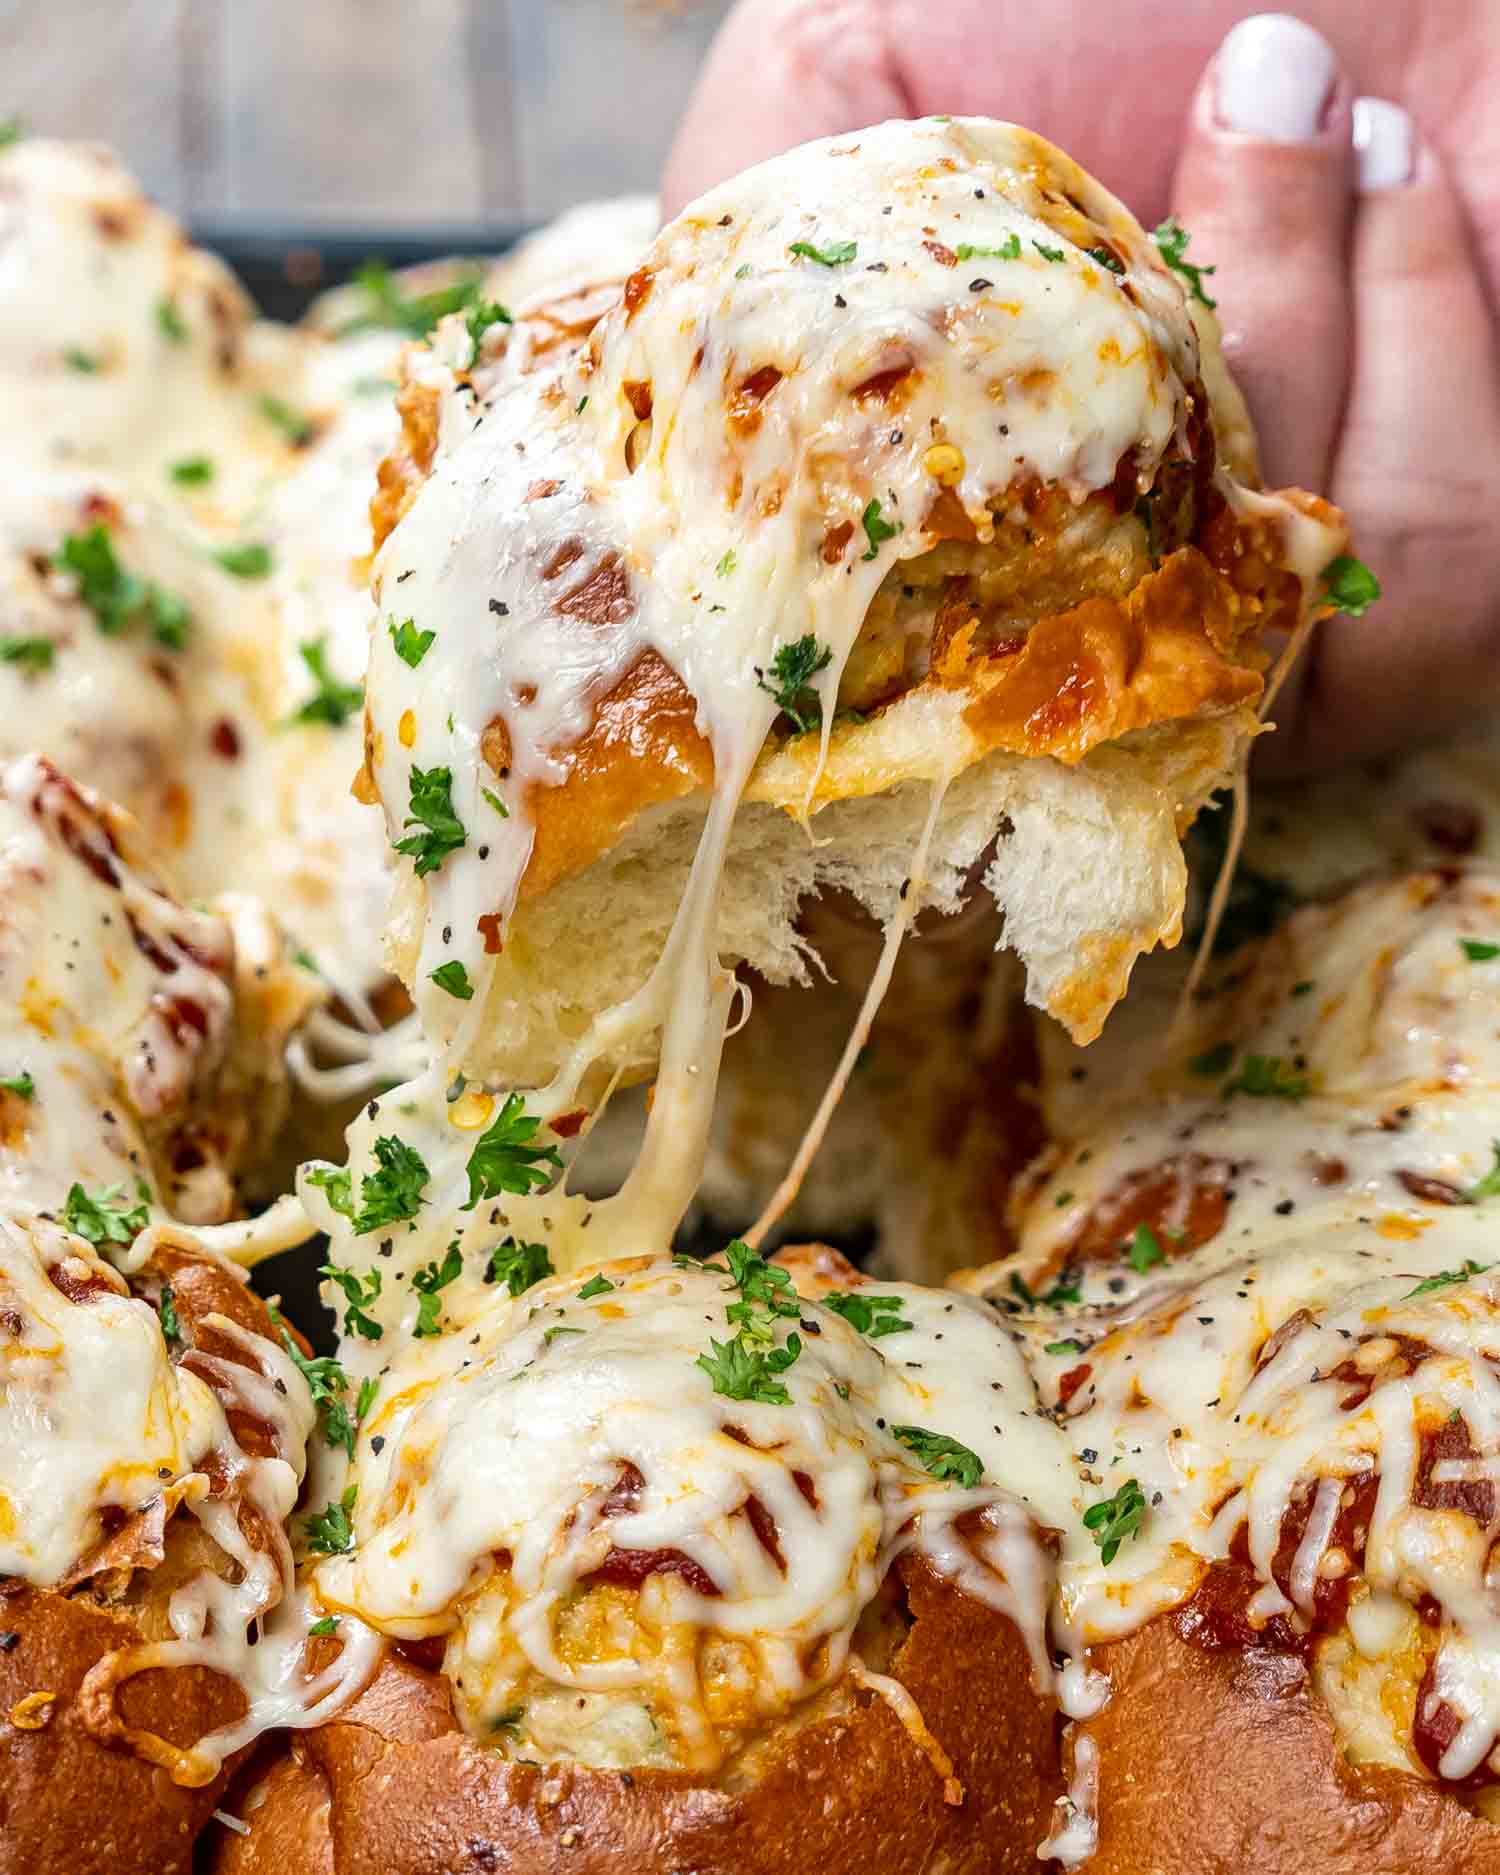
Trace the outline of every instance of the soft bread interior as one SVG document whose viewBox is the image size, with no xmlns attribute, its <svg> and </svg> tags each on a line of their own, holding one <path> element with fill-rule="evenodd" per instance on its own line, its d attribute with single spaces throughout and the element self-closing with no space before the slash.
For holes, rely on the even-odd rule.
<svg viewBox="0 0 1500 1875">
<path fill-rule="evenodd" d="M 959 909 L 981 864 L 984 884 L 1004 913 L 1006 941 L 1028 968 L 1030 998 L 1061 1018 L 1080 1041 L 1095 1035 L 1141 952 L 1179 936 L 1186 883 L 1179 832 L 1225 775 L 1248 724 L 1239 713 L 1209 722 L 1147 729 L 1095 750 L 1079 764 L 993 753 L 963 772 L 944 792 L 928 858 L 925 904 L 948 914 Z M 485 1070 L 534 1085 L 554 1073 L 594 1014 L 624 1000 L 644 982 L 661 953 L 703 830 L 703 801 L 694 797 L 643 814 L 612 852 L 519 910 L 497 965 L 484 1014 Z M 900 905 L 955 724 L 905 720 L 892 731 L 911 738 L 909 773 L 929 769 L 932 780 L 908 779 L 884 793 L 827 802 L 804 824 L 752 795 L 740 808 L 730 846 L 717 927 L 718 954 L 727 962 L 746 962 L 771 983 L 808 983 L 816 955 L 796 924 L 802 901 L 825 889 L 846 891 L 884 924 Z M 392 921 L 394 965 L 410 973 L 423 911 L 409 880 L 399 891 Z M 604 1064 L 632 1078 L 649 1071 L 656 1052 L 648 1037 L 627 1058 Z M 923 698 L 924 713 L 943 709 L 945 697 Z"/>
</svg>

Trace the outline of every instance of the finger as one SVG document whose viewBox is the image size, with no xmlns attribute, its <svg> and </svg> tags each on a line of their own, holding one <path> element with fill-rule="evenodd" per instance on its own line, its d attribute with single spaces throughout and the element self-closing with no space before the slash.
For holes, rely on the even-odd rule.
<svg viewBox="0 0 1500 1875">
<path fill-rule="evenodd" d="M 1208 290 L 1218 302 L 1226 355 L 1257 425 L 1268 484 L 1326 488 L 1347 384 L 1351 309 L 1348 276 L 1348 248 L 1353 196 L 1348 92 L 1331 45 L 1311 27 L 1287 15 L 1267 14 L 1245 20 L 1231 30 L 1205 73 L 1193 103 L 1174 188 L 1174 209 L 1192 236 L 1192 259 L 1217 268 Z"/>
<path fill-rule="evenodd" d="M 1361 186 L 1352 252 L 1354 368 L 1332 490 L 1350 518 L 1355 550 L 1381 578 L 1385 594 L 1364 619 L 1331 618 L 1318 634 L 1284 748 L 1268 749 L 1283 765 L 1307 766 L 1382 749 L 1449 726 L 1496 698 L 1500 665 L 1500 581 L 1495 574 L 1494 519 L 1500 480 L 1500 358 L 1471 230 L 1440 164 L 1403 109 L 1382 100 L 1361 100 L 1354 114 Z"/>
<path fill-rule="evenodd" d="M 889 12 L 881 0 L 742 0 L 716 39 L 669 156 L 663 177 L 662 213 L 669 217 L 710 186 L 798 143 L 896 117 L 918 115 L 889 48 Z"/>
</svg>

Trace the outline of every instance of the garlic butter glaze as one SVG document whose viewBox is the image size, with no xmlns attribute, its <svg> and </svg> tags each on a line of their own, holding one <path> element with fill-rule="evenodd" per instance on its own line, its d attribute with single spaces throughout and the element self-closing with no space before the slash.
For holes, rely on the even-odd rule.
<svg viewBox="0 0 1500 1875">
<path fill-rule="evenodd" d="M 779 1376 L 786 1402 L 725 1398 L 696 1361 L 736 1332 L 724 1310 L 738 1295 L 726 1269 L 642 1258 L 612 1263 L 591 1282 L 555 1277 L 513 1298 L 492 1289 L 455 1300 L 435 1338 L 348 1352 L 381 1383 L 356 1451 L 355 1549 L 318 1564 L 317 1595 L 401 1638 L 444 1636 L 457 1711 L 472 1732 L 523 1757 L 572 1756 L 588 1763 L 718 1765 L 736 1725 L 781 1716 L 844 1674 L 856 1625 L 897 1555 L 914 1545 L 961 1587 L 1010 1613 L 1027 1639 L 1039 1685 L 1052 1680 L 1045 1635 L 1051 1564 L 1036 1529 L 1069 1512 L 1075 1488 L 1065 1440 L 1037 1410 L 1031 1383 L 1009 1337 L 984 1307 L 967 1299 L 898 1284 L 881 1287 L 905 1325 L 874 1341 L 807 1296 L 784 1328 L 800 1335 L 802 1352 Z M 961 1484 L 932 1477 L 890 1428 L 916 1425 L 960 1442 L 983 1468 L 983 1478 Z M 575 1631 L 577 1602 L 603 1586 L 594 1642 Z M 521 1704 L 526 1717 L 497 1733 L 496 1719 Z M 988 1512 L 982 1523 L 957 1527 L 964 1513 Z"/>
</svg>

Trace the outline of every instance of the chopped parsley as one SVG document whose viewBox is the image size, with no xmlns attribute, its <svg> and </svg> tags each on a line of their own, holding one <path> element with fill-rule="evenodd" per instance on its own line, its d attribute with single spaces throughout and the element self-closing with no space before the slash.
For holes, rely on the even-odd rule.
<svg viewBox="0 0 1500 1875">
<path fill-rule="evenodd" d="M 1044 259 L 1051 263 L 1060 263 L 1066 260 L 1066 249 L 1050 247 L 1039 241 L 1033 240 L 1032 245 Z"/>
<path fill-rule="evenodd" d="M 138 622 L 147 624 L 156 640 L 171 649 L 181 649 L 190 615 L 184 602 L 152 581 L 144 580 L 124 568 L 116 556 L 109 530 L 100 522 L 83 533 L 66 535 L 55 560 L 77 580 L 80 601 L 92 612 L 100 632 L 116 636 Z"/>
<path fill-rule="evenodd" d="M 420 878 L 438 869 L 449 854 L 466 845 L 466 832 L 453 810 L 451 795 L 452 779 L 451 769 L 445 766 L 425 770 L 414 765 L 410 777 L 410 812 L 403 825 L 422 827 L 426 831 L 410 835 L 395 844 L 395 850 L 413 857 L 416 875 Z"/>
<path fill-rule="evenodd" d="M 1321 602 L 1329 605 L 1336 611 L 1358 618 L 1381 597 L 1382 589 L 1378 579 L 1364 563 L 1352 556 L 1342 555 L 1333 560 L 1323 571 L 1322 576 L 1325 590 Z"/>
<path fill-rule="evenodd" d="M 1138 1537 L 1146 1515 L 1148 1502 L 1136 1479 L 1128 1479 L 1112 1497 L 1094 1504 L 1083 1515 L 1083 1523 L 1099 1547 L 1101 1564 L 1106 1567 L 1113 1562 L 1123 1540 L 1128 1536 Z"/>
<path fill-rule="evenodd" d="M 1256 1098 L 1270 1098 L 1298 1101 L 1306 1097 L 1310 1090 L 1310 1079 L 1279 1057 L 1250 1053 L 1243 1058 L 1237 1074 L 1223 1086 L 1222 1093 L 1227 1097 L 1240 1094 Z"/>
<path fill-rule="evenodd" d="M 23 120 L 18 117 L 11 117 L 0 121 L 0 150 L 10 148 L 23 139 L 26 133 Z"/>
<path fill-rule="evenodd" d="M 1125 271 L 1124 263 L 1109 249 L 1101 244 L 1085 249 L 1086 254 L 1110 272 L 1122 276 Z"/>
<path fill-rule="evenodd" d="M 24 1070 L 14 1075 L 0 1078 L 0 1089 L 9 1092 L 26 1101 L 31 1101 L 35 1094 L 35 1085 L 33 1077 L 29 1071 Z"/>
<path fill-rule="evenodd" d="M 525 1112 L 522 1094 L 515 1092 L 508 1095 L 495 1121 L 478 1140 L 467 1164 L 470 1209 L 482 1199 L 496 1197 L 503 1193 L 523 1194 L 546 1187 L 563 1166 L 557 1146 L 538 1147 L 531 1144 L 542 1122 Z"/>
<path fill-rule="evenodd" d="M 715 571 L 718 576 L 725 577 L 734 573 L 737 566 L 737 556 L 734 549 L 730 548 L 725 551 L 716 564 Z"/>
<path fill-rule="evenodd" d="M 308 1628 L 307 1632 L 310 1637 L 326 1637 L 335 1635 L 338 1629 L 341 1617 L 334 1615 L 327 1615 L 322 1617 Z"/>
<path fill-rule="evenodd" d="M 390 328 L 421 339 L 446 315 L 482 306 L 482 277 L 478 269 L 467 269 L 448 285 L 410 295 L 382 261 L 369 260 L 358 271 L 354 280 L 366 300 L 366 309 L 341 327 L 339 337 L 370 329 Z"/>
<path fill-rule="evenodd" d="M 258 410 L 267 421 L 280 431 L 292 448 L 304 448 L 314 440 L 317 434 L 317 426 L 311 419 L 275 395 L 265 394 L 258 399 Z"/>
<path fill-rule="evenodd" d="M 850 263 L 857 257 L 858 250 L 857 243 L 853 241 L 832 242 L 821 248 L 810 242 L 800 240 L 790 244 L 789 251 L 792 255 L 811 260 L 824 267 L 832 268 Z"/>
<path fill-rule="evenodd" d="M 273 561 L 270 549 L 264 543 L 248 542 L 217 550 L 212 557 L 222 570 L 237 578 L 248 580 L 258 580 L 267 576 L 272 569 Z"/>
<path fill-rule="evenodd" d="M 800 639 L 779 647 L 772 661 L 769 682 L 764 668 L 755 666 L 758 687 L 772 696 L 800 734 L 821 726 L 821 701 L 810 688 L 812 679 L 832 661 L 832 652 L 810 633 Z"/>
<path fill-rule="evenodd" d="M 429 1175 L 428 1167 L 417 1152 L 394 1135 L 376 1138 L 373 1149 L 379 1168 L 362 1179 L 359 1210 L 352 1219 L 355 1234 L 363 1235 L 384 1227 L 414 1218 L 423 1203 L 423 1194 Z"/>
<path fill-rule="evenodd" d="M 397 654 L 411 669 L 419 666 L 437 636 L 435 630 L 417 630 L 413 619 L 409 618 L 399 623 L 391 622 L 388 629 Z"/>
<path fill-rule="evenodd" d="M 577 1299 L 582 1300 L 592 1299 L 603 1294 L 613 1292 L 618 1286 L 600 1273 L 590 1279 L 577 1293 Z"/>
<path fill-rule="evenodd" d="M 986 246 L 962 243 L 955 250 L 959 262 L 966 262 L 975 259 L 992 259 L 1013 260 L 1021 257 L 1022 249 L 1019 236 L 1013 231 L 1000 246 Z"/>
<path fill-rule="evenodd" d="M 486 787 L 481 787 L 481 797 L 504 819 L 509 819 L 509 811 L 502 799 L 493 791 Z"/>
<path fill-rule="evenodd" d="M 506 307 L 498 301 L 480 301 L 468 310 L 465 324 L 473 345 L 471 363 L 477 361 L 485 333 L 496 324 L 513 324 L 512 318 Z M 585 395 L 578 407 L 580 412 L 588 400 Z"/>
<path fill-rule="evenodd" d="M 434 1261 L 414 1272 L 411 1281 L 413 1290 L 419 1297 L 417 1321 L 413 1331 L 415 1338 L 434 1337 L 440 1332 L 438 1324 L 441 1309 L 440 1292 L 457 1280 L 462 1271 L 463 1264 L 459 1244 L 456 1238 L 449 1245 L 441 1265 Z"/>
<path fill-rule="evenodd" d="M 184 344 L 189 336 L 189 331 L 173 297 L 164 295 L 156 302 L 156 315 L 158 327 L 165 338 L 173 344 Z"/>
<path fill-rule="evenodd" d="M 379 1269 L 372 1269 L 363 1278 L 355 1271 L 329 1264 L 320 1266 L 320 1273 L 328 1278 L 343 1292 L 347 1305 L 344 1312 L 344 1328 L 346 1333 L 353 1333 L 371 1341 L 383 1338 L 383 1327 L 366 1312 L 379 1298 L 382 1288 L 382 1277 Z"/>
<path fill-rule="evenodd" d="M 307 1183 L 324 1191 L 331 1208 L 346 1218 L 353 1218 L 353 1208 L 351 1185 L 351 1173 L 349 1167 L 313 1167 L 306 1174 Z M 308 967 L 315 967 L 308 958 Z"/>
<path fill-rule="evenodd" d="M 1486 1272 L 1494 1266 L 1479 1263 L 1467 1258 L 1461 1268 L 1440 1272 L 1422 1282 L 1405 1294 L 1401 1299 L 1410 1299 L 1452 1285 L 1463 1282 L 1476 1275 Z"/>
<path fill-rule="evenodd" d="M 285 1351 L 306 1382 L 319 1419 L 324 1440 L 331 1447 L 344 1450 L 352 1460 L 358 1427 L 367 1414 L 379 1384 L 374 1378 L 367 1378 L 359 1388 L 355 1409 L 352 1415 L 345 1401 L 349 1383 L 348 1377 L 340 1362 L 333 1356 L 311 1358 L 304 1356 L 278 1310 L 272 1304 L 268 1310 L 278 1330 Z"/>
<path fill-rule="evenodd" d="M 46 637 L 0 635 L 0 663 L 16 665 L 27 671 L 37 672 L 50 669 L 54 660 L 56 646 Z"/>
<path fill-rule="evenodd" d="M 322 1511 L 307 1516 L 303 1526 L 308 1549 L 316 1553 L 330 1555 L 348 1553 L 353 1547 L 352 1514 L 357 1496 L 357 1486 L 351 1484 L 337 1503 L 330 1503 Z"/>
<path fill-rule="evenodd" d="M 514 1738 L 519 1737 L 524 1713 L 524 1706 L 515 1706 L 500 1715 L 491 1722 L 491 1732 L 505 1732 Z"/>
<path fill-rule="evenodd" d="M 926 1471 L 938 1480 L 955 1482 L 965 1489 L 973 1489 L 982 1482 L 983 1464 L 978 1455 L 952 1438 L 914 1425 L 894 1425 L 890 1429 L 894 1438 L 913 1453 Z"/>
<path fill-rule="evenodd" d="M 212 459 L 204 455 L 181 458 L 169 466 L 168 474 L 174 484 L 186 487 L 204 486 L 213 480 L 215 469 Z"/>
<path fill-rule="evenodd" d="M 1126 1254 L 1128 1262 L 1133 1270 L 1143 1274 L 1153 1266 L 1165 1260 L 1165 1255 L 1155 1234 L 1146 1223 L 1138 1223 L 1135 1227 Z"/>
<path fill-rule="evenodd" d="M 1195 1075 L 1215 1079 L 1229 1070 L 1234 1060 L 1235 1048 L 1232 1043 L 1222 1042 L 1190 1059 L 1188 1064 L 1189 1071 Z"/>
<path fill-rule="evenodd" d="M 866 561 L 874 560 L 877 556 L 881 545 L 904 530 L 901 521 L 891 522 L 884 519 L 881 504 L 878 499 L 871 498 L 862 513 L 861 524 L 867 536 L 868 548 L 861 558 Z"/>
<path fill-rule="evenodd" d="M 77 346 L 66 347 L 63 353 L 64 360 L 68 367 L 78 373 L 89 375 L 95 374 L 99 371 L 100 365 L 97 356 Z"/>
<path fill-rule="evenodd" d="M 557 1339 L 562 1337 L 583 1335 L 586 1331 L 582 1329 L 560 1324 L 554 1324 L 545 1330 L 542 1338 L 544 1346 L 549 1346 Z"/>
<path fill-rule="evenodd" d="M 802 1307 L 787 1271 L 769 1264 L 739 1239 L 727 1244 L 724 1254 L 732 1285 L 739 1290 L 739 1299 L 726 1307 L 726 1319 L 735 1329 L 735 1335 L 724 1343 L 710 1338 L 710 1353 L 698 1356 L 695 1364 L 708 1375 L 715 1392 L 730 1399 L 777 1405 L 791 1405 L 791 1394 L 778 1377 L 797 1361 L 802 1351 L 801 1336 L 790 1332 L 783 1347 L 775 1344 L 778 1318 L 799 1318 Z M 724 1265 L 710 1264 L 705 1267 L 724 1272 Z"/>
<path fill-rule="evenodd" d="M 1084 1352 L 1084 1344 L 1078 1340 L 1069 1338 L 1048 1343 L 1044 1345 L 1044 1352 L 1049 1355 L 1075 1354 Z"/>
<path fill-rule="evenodd" d="M 822 1297 L 822 1305 L 845 1319 L 860 1333 L 872 1339 L 911 1329 L 913 1324 L 900 1313 L 905 1305 L 903 1297 L 889 1295 L 868 1295 L 858 1292 L 846 1293 L 834 1292 Z"/>
<path fill-rule="evenodd" d="M 1500 1140 L 1492 1140 L 1492 1149 L 1493 1161 L 1492 1169 L 1464 1193 L 1465 1200 L 1470 1203 L 1479 1203 L 1496 1196 L 1500 1196 Z"/>
<path fill-rule="evenodd" d="M 1500 957 L 1500 943 L 1468 939 L 1460 939 L 1460 946 L 1467 959 L 1471 962 L 1485 962 Z"/>
<path fill-rule="evenodd" d="M 1065 1272 L 1045 1294 L 1037 1295 L 1029 1287 L 1019 1273 L 1013 1272 L 1009 1278 L 1009 1287 L 1015 1300 L 1004 1305 L 1014 1312 L 1022 1308 L 1034 1309 L 1038 1307 L 1060 1308 L 1081 1300 L 1081 1281 L 1076 1275 L 1070 1280 Z"/>
<path fill-rule="evenodd" d="M 463 961 L 451 960 L 429 973 L 429 979 L 451 996 L 462 1001 L 472 1000 L 474 990 Z"/>
<path fill-rule="evenodd" d="M 1216 272 L 1216 266 L 1194 264 L 1185 258 L 1191 237 L 1175 216 L 1170 216 L 1155 228 L 1152 237 L 1165 264 L 1188 282 L 1188 296 L 1212 310 L 1218 302 L 1208 296 L 1203 286 L 1203 278 Z"/>
<path fill-rule="evenodd" d="M 114 1184 L 89 1194 L 80 1183 L 74 1182 L 68 1193 L 62 1215 L 64 1227 L 94 1245 L 105 1243 L 129 1244 L 149 1222 L 149 1208 L 145 1201 L 131 1208 L 125 1197 L 123 1185 Z"/>
<path fill-rule="evenodd" d="M 339 729 L 364 705 L 363 685 L 342 683 L 328 668 L 326 660 L 326 636 L 298 644 L 298 652 L 316 687 L 313 694 L 295 712 L 292 720 L 303 724 L 322 724 Z"/>
<path fill-rule="evenodd" d="M 157 1311 L 164 1339 L 168 1343 L 181 1343 L 184 1339 L 180 1321 L 175 1305 L 174 1293 L 170 1283 L 165 1283 L 160 1294 Z"/>
<path fill-rule="evenodd" d="M 489 1283 L 504 1283 L 512 1297 L 518 1297 L 537 1283 L 556 1273 L 545 1244 L 524 1242 L 510 1236 L 492 1250 L 485 1279 Z"/>
</svg>

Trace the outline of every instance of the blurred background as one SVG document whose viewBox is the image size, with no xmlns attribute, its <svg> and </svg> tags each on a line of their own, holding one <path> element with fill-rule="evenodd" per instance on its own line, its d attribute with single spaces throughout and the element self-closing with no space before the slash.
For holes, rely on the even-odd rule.
<svg viewBox="0 0 1500 1875">
<path fill-rule="evenodd" d="M 113 145 L 150 192 L 200 230 L 238 234 L 346 231 L 363 233 L 484 232 L 537 223 L 583 198 L 653 188 L 678 116 L 727 0 L 673 6 L 644 0 L 0 0 L 0 116 L 19 115 L 34 133 L 93 138 Z"/>
</svg>

